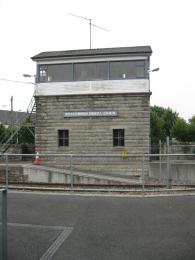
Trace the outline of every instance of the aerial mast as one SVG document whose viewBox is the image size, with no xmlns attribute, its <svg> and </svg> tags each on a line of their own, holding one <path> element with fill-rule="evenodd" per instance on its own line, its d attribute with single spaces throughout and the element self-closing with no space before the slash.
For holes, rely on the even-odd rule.
<svg viewBox="0 0 195 260">
<path fill-rule="evenodd" d="M 92 19 L 90 18 L 80 16 L 75 14 L 69 13 L 67 13 L 68 15 L 76 17 L 82 19 L 89 21 L 89 46 L 91 50 L 92 44 L 92 29 L 91 31 L 92 26 L 106 31 L 110 31 L 109 30 L 105 28 L 98 25 L 92 23 Z"/>
</svg>

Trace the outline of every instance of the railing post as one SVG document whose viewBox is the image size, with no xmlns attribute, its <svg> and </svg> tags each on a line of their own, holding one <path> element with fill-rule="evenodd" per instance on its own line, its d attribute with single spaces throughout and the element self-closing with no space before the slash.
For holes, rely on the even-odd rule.
<svg viewBox="0 0 195 260">
<path fill-rule="evenodd" d="M 167 171 L 168 185 L 167 184 L 168 189 L 171 189 L 172 187 L 172 182 L 171 184 L 172 179 L 171 181 L 170 165 L 170 155 L 169 157 L 170 151 L 170 145 L 169 138 L 168 136 L 166 140 L 167 142 Z"/>
<path fill-rule="evenodd" d="M 146 190 L 145 189 L 145 185 L 144 180 L 145 182 L 144 177 L 144 154 L 142 157 L 142 191 Z"/>
<path fill-rule="evenodd" d="M 74 181 L 73 178 L 73 157 L 74 156 L 70 155 L 70 173 L 71 187 L 71 191 L 73 188 L 73 184 L 74 186 L 73 181 Z"/>
<path fill-rule="evenodd" d="M 1 233 L 2 242 L 1 246 L 2 246 L 1 254 L 2 260 L 7 260 L 7 189 L 4 189 L 2 192 L 2 235 Z"/>
<path fill-rule="evenodd" d="M 6 177 L 5 175 L 6 181 L 5 179 L 6 183 L 6 190 L 8 190 L 8 172 L 9 174 L 8 169 L 8 156 L 6 153 L 6 159 L 5 157 L 6 161 Z"/>
<path fill-rule="evenodd" d="M 159 177 L 160 181 L 162 177 L 162 156 L 161 158 L 162 150 L 162 144 L 160 139 L 159 142 L 159 155 L 160 153 L 159 157 L 159 161 L 160 165 L 159 164 L 160 168 L 160 179 Z"/>
</svg>

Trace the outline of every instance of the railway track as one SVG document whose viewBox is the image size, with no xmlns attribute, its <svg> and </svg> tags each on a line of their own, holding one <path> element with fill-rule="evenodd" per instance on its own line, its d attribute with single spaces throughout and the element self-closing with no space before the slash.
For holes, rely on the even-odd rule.
<svg viewBox="0 0 195 260">
<path fill-rule="evenodd" d="M 72 187 L 71 188 L 70 184 L 40 183 L 34 183 L 14 182 L 10 182 L 8 186 L 9 191 L 10 190 L 27 191 L 35 191 L 47 192 L 80 193 L 109 193 L 132 194 L 137 194 L 164 193 L 172 193 L 191 192 L 195 192 L 195 185 L 182 185 L 172 186 L 172 189 L 167 189 L 166 185 L 145 185 L 143 190 L 143 186 L 139 184 L 125 185 L 76 185 L 76 184 Z M 1 187 L 5 187 L 5 183 L 1 181 L 0 185 Z"/>
</svg>

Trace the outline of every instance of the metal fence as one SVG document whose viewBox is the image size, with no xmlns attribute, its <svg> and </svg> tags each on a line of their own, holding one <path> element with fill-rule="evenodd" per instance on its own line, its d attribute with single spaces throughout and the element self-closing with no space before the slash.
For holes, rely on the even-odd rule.
<svg viewBox="0 0 195 260">
<path fill-rule="evenodd" d="M 167 153 L 174 154 L 194 154 L 195 156 L 195 143 L 177 143 L 169 139 L 169 137 L 167 137 L 166 140 L 166 142 L 162 142 L 160 139 L 159 142 L 156 144 L 152 144 L 150 149 L 152 154 L 160 154 L 158 153 L 167 154 Z"/>
<path fill-rule="evenodd" d="M 60 189 L 73 190 L 94 188 L 99 189 L 107 189 L 111 188 L 118 189 L 131 189 L 143 191 L 162 189 L 168 189 L 185 187 L 186 188 L 191 188 L 195 187 L 195 154 L 132 154 L 122 153 L 120 154 L 42 154 L 38 155 L 38 161 L 35 160 L 36 154 L 5 154 L 1 155 L 0 175 L 2 184 L 6 182 L 6 186 L 11 187 L 14 185 L 23 184 L 30 186 L 34 185 L 46 185 L 45 188 L 52 186 Z M 25 161 L 16 162 L 12 159 L 18 156 L 25 157 Z"/>
</svg>

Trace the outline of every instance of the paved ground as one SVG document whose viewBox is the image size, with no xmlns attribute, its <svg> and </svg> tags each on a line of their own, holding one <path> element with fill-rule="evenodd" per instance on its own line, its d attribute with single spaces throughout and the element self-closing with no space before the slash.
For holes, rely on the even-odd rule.
<svg viewBox="0 0 195 260">
<path fill-rule="evenodd" d="M 146 198 L 136 197 L 74 196 L 68 195 L 52 195 L 29 193 L 10 193 L 8 197 L 8 228 L 9 260 L 53 259 L 66 260 L 168 260 L 195 260 L 195 196 L 145 197 Z"/>
</svg>

